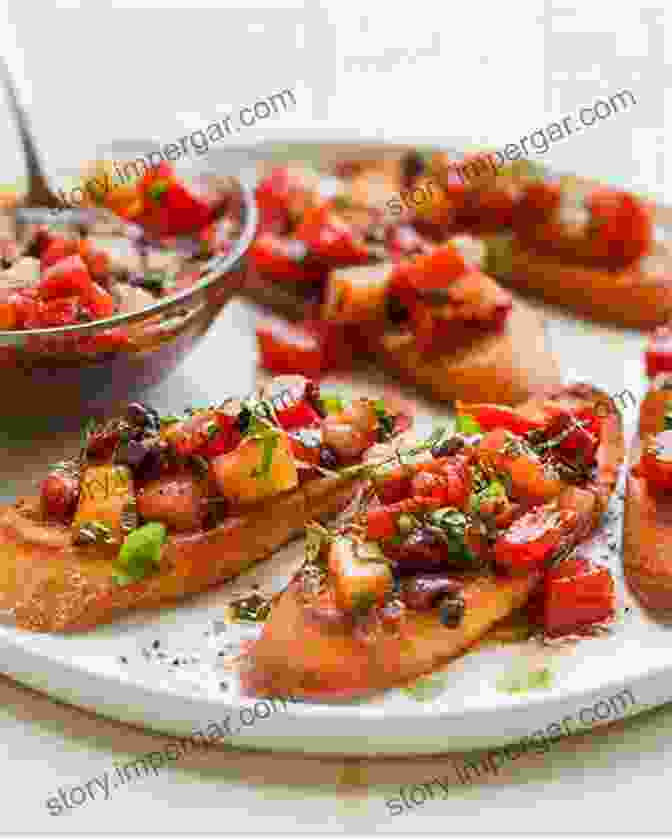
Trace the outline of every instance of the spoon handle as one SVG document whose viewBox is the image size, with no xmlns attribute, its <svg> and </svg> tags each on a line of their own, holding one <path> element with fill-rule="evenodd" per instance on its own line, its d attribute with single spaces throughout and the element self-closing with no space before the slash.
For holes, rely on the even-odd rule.
<svg viewBox="0 0 672 839">
<path fill-rule="evenodd" d="M 28 173 L 28 191 L 25 201 L 29 206 L 61 207 L 61 205 L 50 189 L 44 174 L 34 141 L 28 117 L 20 101 L 14 80 L 4 56 L 0 56 L 0 74 L 3 85 L 7 93 L 9 104 L 15 118 L 19 131 L 20 139 L 26 161 Z"/>
</svg>

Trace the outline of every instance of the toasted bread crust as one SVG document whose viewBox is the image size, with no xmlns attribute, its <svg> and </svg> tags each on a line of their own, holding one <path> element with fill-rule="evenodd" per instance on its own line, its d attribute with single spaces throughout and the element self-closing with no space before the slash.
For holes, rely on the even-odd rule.
<svg viewBox="0 0 672 839">
<path fill-rule="evenodd" d="M 114 558 L 98 548 L 73 548 L 68 531 L 56 526 L 40 526 L 38 535 L 30 533 L 30 524 L 16 507 L 0 508 L 0 610 L 11 613 L 20 627 L 34 631 L 61 632 L 81 631 L 109 622 L 122 613 L 134 608 L 151 607 L 174 602 L 232 578 L 256 562 L 265 558 L 302 531 L 307 521 L 336 513 L 347 505 L 358 482 L 354 478 L 323 478 L 273 499 L 271 503 L 229 519 L 210 531 L 173 535 L 163 550 L 161 571 L 135 584 L 119 588 L 113 581 Z"/>
<path fill-rule="evenodd" d="M 616 271 L 568 263 L 555 257 L 541 254 L 524 246 L 514 237 L 511 244 L 511 272 L 502 278 L 503 284 L 522 292 L 531 292 L 548 302 L 566 307 L 577 313 L 602 323 L 634 328 L 648 329 L 668 322 L 672 314 L 672 254 L 666 245 L 657 243 L 652 254 L 633 266 Z"/>
</svg>

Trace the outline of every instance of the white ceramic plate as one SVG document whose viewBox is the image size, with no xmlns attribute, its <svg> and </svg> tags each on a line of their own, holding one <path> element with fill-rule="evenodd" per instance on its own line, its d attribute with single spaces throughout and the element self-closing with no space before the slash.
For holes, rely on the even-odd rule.
<svg viewBox="0 0 672 839">
<path fill-rule="evenodd" d="M 236 747 L 338 754 L 414 754 L 491 747 L 533 736 L 538 740 L 612 721 L 672 699 L 672 638 L 665 629 L 644 616 L 623 589 L 619 550 L 608 550 L 608 543 L 620 545 L 621 497 L 615 498 L 606 528 L 590 548 L 597 561 L 608 563 L 619 582 L 621 617 L 610 634 L 559 647 L 543 647 L 536 640 L 514 645 L 483 645 L 409 691 L 392 690 L 366 701 L 334 705 L 254 702 L 240 699 L 237 681 L 226 663 L 242 639 L 255 635 L 255 627 L 232 628 L 223 622 L 223 605 L 234 591 L 244 591 L 255 581 L 268 590 L 281 586 L 301 560 L 302 546 L 297 543 L 230 585 L 158 614 L 138 614 L 83 636 L 51 637 L 0 626 L 0 671 L 58 699 L 117 719 L 172 734 L 229 743 Z M 253 387 L 253 321 L 250 308 L 236 303 L 227 310 L 211 336 L 153 400 L 162 408 L 181 407 L 195 395 L 203 402 Z M 596 383 L 614 395 L 630 391 L 638 401 L 645 387 L 640 359 L 645 339 L 634 333 L 596 327 L 549 310 L 548 332 L 567 381 L 578 378 Z M 3 496 L 27 489 L 27 476 L 73 443 L 60 437 L 28 450 L 24 442 L 12 443 L 2 455 Z M 362 151 L 362 144 L 285 144 L 210 156 L 215 165 L 237 169 L 256 155 L 318 160 Z M 420 401 L 420 425 L 426 430 L 447 411 Z M 627 429 L 630 434 L 637 410 L 624 395 Z M 373 370 L 369 393 L 391 382 Z M 221 358 L 241 360 L 231 372 L 221 370 Z M 511 692 L 516 684 L 537 684 L 526 692 Z M 373 144 L 363 149 L 365 155 L 379 151 Z"/>
</svg>

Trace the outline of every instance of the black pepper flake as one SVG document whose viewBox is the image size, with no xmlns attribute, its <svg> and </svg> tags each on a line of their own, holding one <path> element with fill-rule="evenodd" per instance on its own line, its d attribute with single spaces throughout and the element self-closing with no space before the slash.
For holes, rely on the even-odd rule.
<svg viewBox="0 0 672 839">
<path fill-rule="evenodd" d="M 172 663 L 175 666 L 179 666 L 180 662 L 178 658 L 175 658 Z"/>
<path fill-rule="evenodd" d="M 160 645 L 160 641 L 158 640 L 154 640 L 152 644 L 153 649 L 158 649 Z"/>
<path fill-rule="evenodd" d="M 220 689 L 223 690 L 227 690 L 229 686 L 227 682 L 220 682 L 219 685 Z"/>
<path fill-rule="evenodd" d="M 120 656 L 120 659 L 121 663 L 126 664 L 128 663 L 127 658 L 124 656 Z"/>
</svg>

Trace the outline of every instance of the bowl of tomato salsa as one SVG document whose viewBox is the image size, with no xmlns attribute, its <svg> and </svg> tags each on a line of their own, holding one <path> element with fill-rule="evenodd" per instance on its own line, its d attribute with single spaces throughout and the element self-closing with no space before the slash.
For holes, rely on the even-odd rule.
<svg viewBox="0 0 672 839">
<path fill-rule="evenodd" d="M 0 382 L 5 393 L 13 393 L 2 414 L 76 417 L 108 407 L 164 380 L 201 340 L 224 305 L 242 285 L 243 259 L 256 230 L 256 207 L 252 191 L 239 180 L 207 172 L 189 180 L 177 175 L 170 163 L 161 162 L 130 183 L 111 188 L 78 205 L 76 216 L 66 208 L 36 215 L 35 220 L 18 220 L 14 211 L 20 200 L 19 192 L 4 192 L 0 200 Z"/>
</svg>

